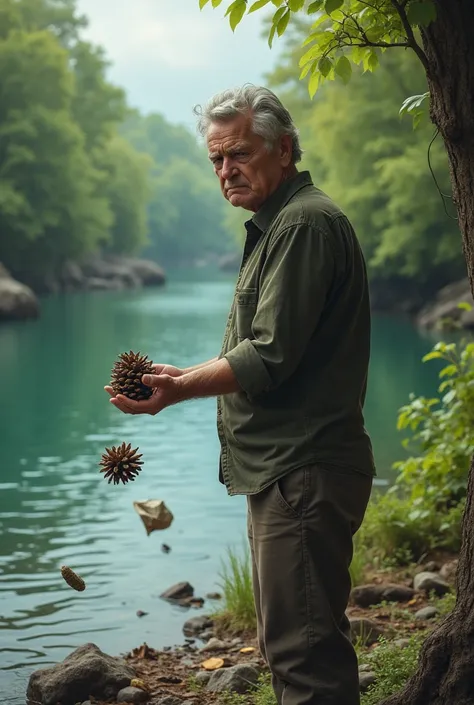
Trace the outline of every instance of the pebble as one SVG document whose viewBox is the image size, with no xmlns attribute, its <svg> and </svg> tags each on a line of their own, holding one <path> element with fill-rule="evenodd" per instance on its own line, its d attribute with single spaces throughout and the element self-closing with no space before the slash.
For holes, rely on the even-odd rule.
<svg viewBox="0 0 474 705">
<path fill-rule="evenodd" d="M 132 687 L 127 687 L 121 690 L 120 690 L 117 696 L 117 703 L 126 703 L 129 705 L 139 705 L 146 702 L 150 699 L 150 694 L 146 691 L 138 688 Z"/>
<path fill-rule="evenodd" d="M 359 673 L 359 682 L 360 692 L 364 692 L 375 682 L 376 678 L 375 673 L 368 671 L 366 672 Z"/>
<path fill-rule="evenodd" d="M 195 676 L 195 679 L 198 684 L 203 686 L 207 684 L 211 677 L 211 673 L 210 672 L 202 671 L 198 671 Z"/>
<path fill-rule="evenodd" d="M 216 592 L 211 592 L 206 595 L 206 598 L 210 600 L 218 600 L 222 599 L 222 595 L 220 593 Z"/>
</svg>

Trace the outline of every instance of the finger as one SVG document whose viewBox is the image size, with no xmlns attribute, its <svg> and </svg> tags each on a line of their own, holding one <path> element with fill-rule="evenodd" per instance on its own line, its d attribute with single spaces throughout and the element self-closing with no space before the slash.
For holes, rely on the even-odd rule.
<svg viewBox="0 0 474 705">
<path fill-rule="evenodd" d="M 153 400 L 139 401 L 133 400 L 120 394 L 111 400 L 117 408 L 119 408 L 127 413 L 140 414 L 153 412 L 155 404 Z"/>
<path fill-rule="evenodd" d="M 163 378 L 161 378 L 159 374 L 155 375 L 146 374 L 142 376 L 141 380 L 144 385 L 154 388 L 161 387 L 163 382 Z"/>
<path fill-rule="evenodd" d="M 114 396 L 114 392 L 112 387 L 108 385 L 104 387 L 104 390 L 112 397 Z"/>
<path fill-rule="evenodd" d="M 152 369 L 153 368 L 155 374 L 158 375 L 163 371 L 166 366 L 166 364 L 156 364 L 156 363 L 152 365 Z"/>
</svg>

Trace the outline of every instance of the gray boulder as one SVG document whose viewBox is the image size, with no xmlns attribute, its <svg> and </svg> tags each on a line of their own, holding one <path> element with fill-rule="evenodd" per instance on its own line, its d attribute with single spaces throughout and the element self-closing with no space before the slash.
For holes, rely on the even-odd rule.
<svg viewBox="0 0 474 705">
<path fill-rule="evenodd" d="M 257 684 L 259 677 L 259 671 L 254 667 L 248 664 L 239 664 L 228 668 L 222 668 L 214 671 L 206 687 L 208 691 L 220 693 L 227 692 L 233 692 L 243 694 L 249 691 Z"/>
<path fill-rule="evenodd" d="M 351 597 L 355 604 L 364 608 L 379 604 L 384 601 L 389 602 L 402 602 L 409 601 L 414 595 L 414 590 L 408 586 L 386 583 L 388 584 L 369 584 L 358 586 L 352 589 L 351 593 Z"/>
<path fill-rule="evenodd" d="M 95 644 L 89 643 L 79 647 L 62 662 L 52 667 L 33 672 L 29 680 L 27 691 L 27 699 L 46 705 L 74 705 L 91 697 L 104 700 L 116 697 L 121 690 L 129 685 L 135 674 L 133 668 L 114 658 L 104 653 Z"/>
<path fill-rule="evenodd" d="M 359 672 L 359 688 L 362 693 L 366 692 L 371 685 L 375 682 L 376 678 L 375 674 L 370 671 Z"/>
<path fill-rule="evenodd" d="M 369 646 L 377 642 L 380 636 L 382 636 L 384 632 L 376 623 L 371 620 L 364 618 L 349 618 L 351 640 L 354 644 L 360 642 L 365 645 Z"/>
<path fill-rule="evenodd" d="M 151 260 L 120 257 L 108 257 L 107 261 L 111 262 L 126 268 L 130 272 L 140 281 L 143 286 L 160 286 L 164 284 L 166 280 L 166 276 L 164 270 L 155 262 Z"/>
<path fill-rule="evenodd" d="M 188 582 L 181 582 L 174 585 L 163 592 L 160 597 L 167 600 L 181 600 L 192 597 L 194 594 L 194 589 L 192 585 Z"/>
<path fill-rule="evenodd" d="M 434 592 L 436 596 L 440 597 L 451 591 L 450 585 L 437 573 L 422 571 L 424 572 L 419 573 L 414 576 L 414 589 L 417 591 L 423 591 L 427 594 Z"/>
<path fill-rule="evenodd" d="M 453 581 L 455 578 L 458 565 L 458 559 L 454 559 L 449 561 L 442 566 L 439 572 L 439 574 L 444 580 L 449 581 Z"/>
<path fill-rule="evenodd" d="M 13 279 L 3 265 L 0 262 L 0 320 L 12 320 L 33 319 L 39 317 L 39 303 L 33 291 L 27 286 Z"/>
<path fill-rule="evenodd" d="M 147 692 L 145 690 L 129 686 L 119 691 L 117 698 L 117 703 L 126 703 L 130 705 L 139 705 L 147 702 L 150 698 L 150 694 Z"/>
<path fill-rule="evenodd" d="M 420 609 L 414 614 L 414 619 L 418 621 L 422 621 L 432 619 L 437 616 L 438 610 L 433 606 L 427 606 Z"/>
<path fill-rule="evenodd" d="M 198 635 L 202 632 L 213 627 L 213 620 L 208 616 L 205 615 L 201 616 L 195 617 L 186 621 L 183 627 L 183 631 L 184 635 L 190 637 Z"/>
</svg>

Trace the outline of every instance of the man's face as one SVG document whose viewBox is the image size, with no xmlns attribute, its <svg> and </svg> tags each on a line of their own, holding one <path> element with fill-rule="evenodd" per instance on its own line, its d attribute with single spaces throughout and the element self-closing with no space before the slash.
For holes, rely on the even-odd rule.
<svg viewBox="0 0 474 705">
<path fill-rule="evenodd" d="M 211 123 L 207 136 L 209 156 L 219 180 L 223 195 L 233 206 L 256 212 L 264 202 L 276 189 L 285 178 L 291 163 L 291 137 L 287 135 L 281 137 L 271 151 L 267 150 L 264 139 L 252 131 L 251 116 L 243 114 L 229 120 Z"/>
</svg>

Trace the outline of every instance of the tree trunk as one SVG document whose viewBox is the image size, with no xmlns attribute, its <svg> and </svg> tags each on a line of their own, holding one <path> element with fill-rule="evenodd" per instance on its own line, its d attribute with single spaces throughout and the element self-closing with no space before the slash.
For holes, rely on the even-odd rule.
<svg viewBox="0 0 474 705">
<path fill-rule="evenodd" d="M 437 8 L 437 20 L 423 31 L 423 44 L 428 63 L 427 74 L 431 97 L 431 118 L 443 138 L 449 158 L 454 198 L 457 208 L 465 258 L 472 291 L 474 296 L 474 46 L 472 42 L 474 31 L 474 0 L 434 0 Z M 453 613 L 429 635 L 422 648 L 418 670 L 402 691 L 384 701 L 382 705 L 473 705 L 474 701 L 474 463 L 472 461 L 467 491 L 467 500 L 462 529 L 462 543 L 457 573 L 457 601 Z"/>
</svg>

